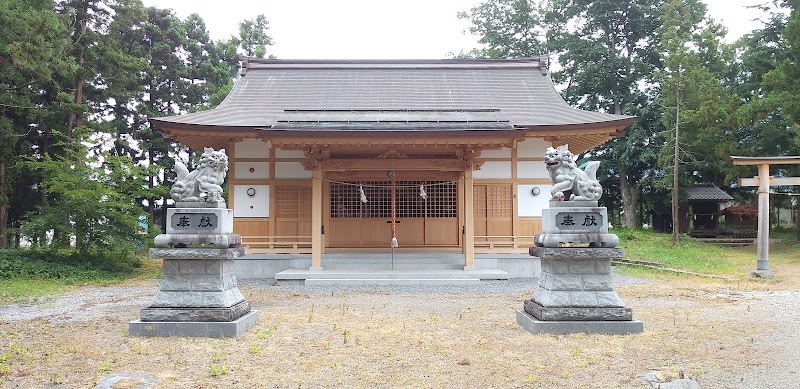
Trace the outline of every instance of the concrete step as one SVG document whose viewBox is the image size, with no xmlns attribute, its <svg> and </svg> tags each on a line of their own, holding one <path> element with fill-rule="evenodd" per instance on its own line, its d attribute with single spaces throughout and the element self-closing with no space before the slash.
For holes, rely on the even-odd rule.
<svg viewBox="0 0 800 389">
<path fill-rule="evenodd" d="M 313 271 L 305 269 L 290 269 L 275 274 L 275 280 L 298 280 L 321 279 L 368 279 L 377 280 L 384 279 L 407 280 L 418 280 L 422 279 L 431 280 L 438 279 L 443 280 L 466 279 L 493 280 L 506 280 L 510 278 L 509 273 L 498 269 L 456 270 L 431 269 L 397 270 L 345 270 L 327 269 L 320 271 Z"/>
<path fill-rule="evenodd" d="M 390 286 L 405 285 L 422 286 L 429 285 L 433 286 L 438 285 L 454 285 L 458 286 L 465 285 L 477 285 L 481 283 L 481 280 L 477 278 L 459 279 L 403 279 L 381 278 L 369 278 L 361 279 L 357 278 L 341 279 L 307 279 L 304 281 L 305 285 L 312 286 L 350 285 L 367 285 Z"/>
<path fill-rule="evenodd" d="M 429 270 L 437 269 L 444 270 L 463 270 L 464 262 L 463 254 L 448 253 L 433 255 L 423 253 L 417 254 L 396 254 L 393 260 L 391 254 L 379 253 L 326 253 L 322 259 L 323 267 L 327 270 Z"/>
<path fill-rule="evenodd" d="M 417 253 L 395 253 L 394 256 L 395 260 L 405 260 L 409 259 L 418 260 L 459 260 L 463 261 L 464 257 L 464 253 L 448 252 L 421 252 Z M 382 252 L 327 252 L 322 255 L 323 260 L 330 259 L 332 260 L 343 259 L 368 260 L 373 259 L 392 259 L 392 253 Z"/>
<path fill-rule="evenodd" d="M 381 270 L 385 271 L 398 270 L 463 270 L 464 265 L 463 261 L 455 263 L 443 262 L 401 262 L 395 261 L 393 265 L 390 261 L 373 261 L 369 262 L 359 261 L 345 261 L 331 260 L 327 261 L 323 260 L 323 266 L 325 270 L 349 270 L 353 271 L 366 270 Z"/>
</svg>

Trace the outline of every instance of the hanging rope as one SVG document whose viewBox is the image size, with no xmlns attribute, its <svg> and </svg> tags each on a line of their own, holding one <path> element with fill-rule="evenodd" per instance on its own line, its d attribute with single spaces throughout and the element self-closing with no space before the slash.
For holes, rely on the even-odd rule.
<svg viewBox="0 0 800 389">
<path fill-rule="evenodd" d="M 396 235 L 396 178 L 394 170 L 391 170 L 392 185 L 391 186 L 391 227 L 392 237 L 390 245 L 391 248 L 398 248 L 398 241 Z"/>
<path fill-rule="evenodd" d="M 391 185 L 379 185 L 358 183 L 350 182 L 346 182 L 320 178 L 319 180 L 322 182 L 327 182 L 341 185 L 346 186 L 352 186 L 361 188 L 365 187 L 370 188 L 380 188 L 384 189 L 391 188 Z M 429 183 L 423 185 L 429 187 L 444 186 L 451 185 L 460 183 L 457 181 L 439 181 L 441 182 Z M 405 189 L 418 188 L 417 183 L 412 185 L 397 185 L 396 188 L 399 189 Z"/>
</svg>

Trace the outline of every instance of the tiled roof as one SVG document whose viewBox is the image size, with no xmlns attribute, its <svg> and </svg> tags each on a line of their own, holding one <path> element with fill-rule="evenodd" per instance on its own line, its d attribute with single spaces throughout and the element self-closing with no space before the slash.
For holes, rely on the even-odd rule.
<svg viewBox="0 0 800 389">
<path fill-rule="evenodd" d="M 151 119 L 155 126 L 174 124 L 293 130 L 299 131 L 325 129 L 331 130 L 506 130 L 516 128 L 530 129 L 569 125 L 590 125 L 601 123 L 618 122 L 620 128 L 629 125 L 634 117 L 586 111 L 570 107 L 553 87 L 547 67 L 547 57 L 514 60 L 278 60 L 245 58 L 244 74 L 221 104 L 212 110 L 170 117 Z"/>
<path fill-rule="evenodd" d="M 711 184 L 700 184 L 686 188 L 687 196 L 687 200 L 704 201 L 722 201 L 733 200 L 733 198 L 721 189 Z"/>
</svg>

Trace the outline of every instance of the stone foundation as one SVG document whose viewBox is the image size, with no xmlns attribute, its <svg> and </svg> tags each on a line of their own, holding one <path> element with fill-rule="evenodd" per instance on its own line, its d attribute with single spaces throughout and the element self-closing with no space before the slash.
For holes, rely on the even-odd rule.
<svg viewBox="0 0 800 389">
<path fill-rule="evenodd" d="M 233 321 L 243 316 L 251 311 L 251 306 L 249 301 L 244 300 L 228 308 L 192 308 L 150 307 L 142 309 L 140 315 L 141 322 L 165 321 L 172 322 L 189 322 L 193 321 L 208 322 L 220 322 Z"/>
<path fill-rule="evenodd" d="M 151 258 L 163 258 L 163 273 L 159 290 L 149 306 L 141 310 L 140 319 L 129 323 L 129 334 L 133 336 L 192 336 L 203 337 L 238 336 L 254 325 L 259 317 L 258 311 L 252 311 L 250 302 L 245 299 L 238 287 L 235 272 L 234 260 L 247 254 L 244 248 L 229 248 L 228 244 L 242 241 L 240 235 L 230 234 L 175 233 L 158 235 L 164 240 L 155 239 L 158 247 L 150 250 Z M 196 247 L 175 247 L 164 242 L 183 242 L 189 244 L 201 244 L 210 241 L 217 242 L 220 237 L 224 238 L 220 248 Z M 196 207 L 197 215 L 213 215 L 217 210 Z M 191 215 L 191 212 L 178 212 L 173 224 L 181 223 L 180 215 Z M 220 218 L 210 220 L 219 225 L 228 226 Z M 230 216 L 230 212 L 217 213 L 221 214 Z"/>
<path fill-rule="evenodd" d="M 643 327 L 642 323 L 633 319 L 631 309 L 626 307 L 614 289 L 611 274 L 611 260 L 623 257 L 624 253 L 621 248 L 555 248 L 535 247 L 530 249 L 530 254 L 540 258 L 542 273 L 532 299 L 524 301 L 524 310 L 517 313 L 517 321 L 529 331 L 561 334 L 579 332 L 619 334 L 637 333 L 642 331 Z"/>
</svg>

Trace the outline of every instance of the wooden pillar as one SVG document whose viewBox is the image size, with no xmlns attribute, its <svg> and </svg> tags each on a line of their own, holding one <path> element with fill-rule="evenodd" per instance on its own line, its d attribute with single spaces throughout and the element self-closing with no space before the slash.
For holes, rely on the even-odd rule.
<svg viewBox="0 0 800 389">
<path fill-rule="evenodd" d="M 464 266 L 464 270 L 475 270 L 474 257 L 474 197 L 473 178 L 472 163 L 468 161 L 468 166 L 464 173 L 464 203 L 465 214 L 464 221 L 464 253 L 465 259 Z"/>
<path fill-rule="evenodd" d="M 321 164 L 318 163 L 312 170 L 312 211 L 311 215 L 312 219 L 311 228 L 311 232 L 312 258 L 310 270 L 315 270 L 322 271 L 322 266 L 321 260 L 322 254 L 322 237 L 321 233 L 322 225 L 322 175 Z"/>
<path fill-rule="evenodd" d="M 758 221 L 757 244 L 757 271 L 769 271 L 769 230 L 770 226 L 769 213 L 769 189 L 770 185 L 769 164 L 760 164 L 758 167 L 759 178 L 758 197 Z"/>
</svg>

